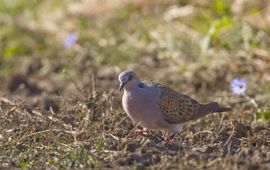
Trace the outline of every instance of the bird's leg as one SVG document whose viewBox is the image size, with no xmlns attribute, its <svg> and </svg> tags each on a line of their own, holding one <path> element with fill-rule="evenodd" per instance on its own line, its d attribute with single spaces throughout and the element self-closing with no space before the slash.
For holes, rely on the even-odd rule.
<svg viewBox="0 0 270 170">
<path fill-rule="evenodd" d="M 163 139 L 166 143 L 170 142 L 175 138 L 176 134 L 175 133 L 173 134 L 168 136 L 164 136 Z"/>
<path fill-rule="evenodd" d="M 128 136 L 133 137 L 144 136 L 148 135 L 149 131 L 148 129 L 144 128 L 142 130 L 140 129 L 135 130 L 128 135 Z"/>
</svg>

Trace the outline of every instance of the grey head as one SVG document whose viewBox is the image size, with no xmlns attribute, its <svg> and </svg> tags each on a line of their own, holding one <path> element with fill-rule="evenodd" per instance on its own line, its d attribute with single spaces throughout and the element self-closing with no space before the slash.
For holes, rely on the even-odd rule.
<svg viewBox="0 0 270 170">
<path fill-rule="evenodd" d="M 137 76 L 134 72 L 130 70 L 126 70 L 126 71 L 121 72 L 118 77 L 118 79 L 120 83 L 119 89 L 120 91 L 124 88 L 128 88 L 132 87 L 140 82 L 139 78 Z"/>
</svg>

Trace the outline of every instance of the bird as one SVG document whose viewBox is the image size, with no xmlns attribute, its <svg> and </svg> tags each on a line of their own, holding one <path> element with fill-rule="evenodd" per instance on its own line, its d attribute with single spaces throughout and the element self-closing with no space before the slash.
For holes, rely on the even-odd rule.
<svg viewBox="0 0 270 170">
<path fill-rule="evenodd" d="M 151 130 L 158 130 L 168 132 L 174 134 L 164 139 L 169 140 L 173 139 L 176 134 L 180 132 L 184 125 L 190 121 L 196 120 L 214 112 L 223 112 L 230 111 L 231 108 L 222 107 L 216 102 L 211 102 L 206 104 L 202 104 L 190 97 L 186 95 L 176 91 L 168 86 L 153 82 L 142 81 L 132 70 L 127 70 L 120 73 L 118 77 L 119 83 L 120 81 L 119 91 L 124 90 L 122 98 L 122 105 L 124 110 L 130 119 L 144 128 L 144 131 Z"/>
</svg>

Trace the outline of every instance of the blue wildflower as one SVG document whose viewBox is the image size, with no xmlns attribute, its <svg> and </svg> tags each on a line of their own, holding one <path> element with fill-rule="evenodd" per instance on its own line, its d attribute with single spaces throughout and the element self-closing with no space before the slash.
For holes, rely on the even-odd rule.
<svg viewBox="0 0 270 170">
<path fill-rule="evenodd" d="M 77 35 L 74 31 L 73 33 L 70 33 L 70 34 L 66 36 L 64 43 L 64 48 L 70 48 L 75 44 L 78 39 Z"/>
<path fill-rule="evenodd" d="M 245 93 L 246 89 L 246 80 L 240 78 L 236 78 L 232 80 L 231 83 L 231 89 L 234 94 L 241 95 L 241 94 L 243 95 Z"/>
</svg>

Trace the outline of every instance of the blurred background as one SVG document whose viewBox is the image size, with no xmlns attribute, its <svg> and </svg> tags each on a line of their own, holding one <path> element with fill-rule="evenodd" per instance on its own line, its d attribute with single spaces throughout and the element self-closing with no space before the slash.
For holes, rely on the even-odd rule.
<svg viewBox="0 0 270 170">
<path fill-rule="evenodd" d="M 66 72 L 77 82 L 80 87 L 86 88 L 92 80 L 91 76 L 96 76 L 98 87 L 117 88 L 117 75 L 121 70 L 133 69 L 143 78 L 162 82 L 187 93 L 205 93 L 210 89 L 212 94 L 216 91 L 230 91 L 229 83 L 236 76 L 244 77 L 250 84 L 249 93 L 255 93 L 260 90 L 269 93 L 270 89 L 269 60 L 270 6 L 268 0 L 255 1 L 249 0 L 194 0 L 190 1 L 178 0 L 149 1 L 145 0 L 132 1 L 124 0 L 82 0 L 78 1 L 68 0 L 61 1 L 25 0 L 0 0 L 0 17 L 0 49 L 1 57 L 0 62 L 1 94 L 16 94 L 35 95 L 53 93 L 63 94 L 68 89 L 75 87 L 71 83 L 67 83 Z"/>
<path fill-rule="evenodd" d="M 270 0 L 264 0 L 109 0 L 0 0 L 0 96 L 6 98 L 1 102 L 6 103 L 7 99 L 21 105 L 38 110 L 43 113 L 55 115 L 61 120 L 75 128 L 81 129 L 80 121 L 89 113 L 66 104 L 66 101 L 72 99 L 76 96 L 83 97 L 76 102 L 87 104 L 97 116 L 91 120 L 100 123 L 105 121 L 109 127 L 99 128 L 92 130 L 100 134 L 89 134 L 82 140 L 105 133 L 110 133 L 117 122 L 121 122 L 124 116 L 121 104 L 121 93 L 117 91 L 118 85 L 117 75 L 123 70 L 130 69 L 134 70 L 142 79 L 155 81 L 169 86 L 193 97 L 201 102 L 218 101 L 227 106 L 232 106 L 234 110 L 228 119 L 229 125 L 232 117 L 251 126 L 259 119 L 265 121 L 270 120 L 270 35 Z M 106 137 L 93 139 L 96 147 L 110 146 Z M 50 127 L 46 123 L 36 129 L 36 125 L 24 132 L 25 134 Z M 23 162 L 16 160 L 15 164 L 20 167 L 29 167 L 37 165 Z M 240 80 L 240 88 L 244 87 L 240 93 L 235 90 L 235 80 Z M 120 128 L 119 132 L 112 133 L 116 136 L 125 136 L 124 128 Z M 74 139 L 71 136 L 68 142 L 65 137 L 58 140 L 68 145 Z M 4 131 L 1 139 L 7 141 L 10 134 Z M 116 122 L 109 123 L 112 114 Z M 90 162 L 92 168 L 100 165 Z M 89 166 L 82 161 L 83 167 Z M 4 123 L 8 119 L 0 118 Z M 11 124 L 7 122 L 3 128 Z M 11 149 L 4 152 L 9 154 Z M 130 122 L 124 125 L 130 126 Z M 24 117 L 25 121 L 29 119 Z"/>
</svg>

